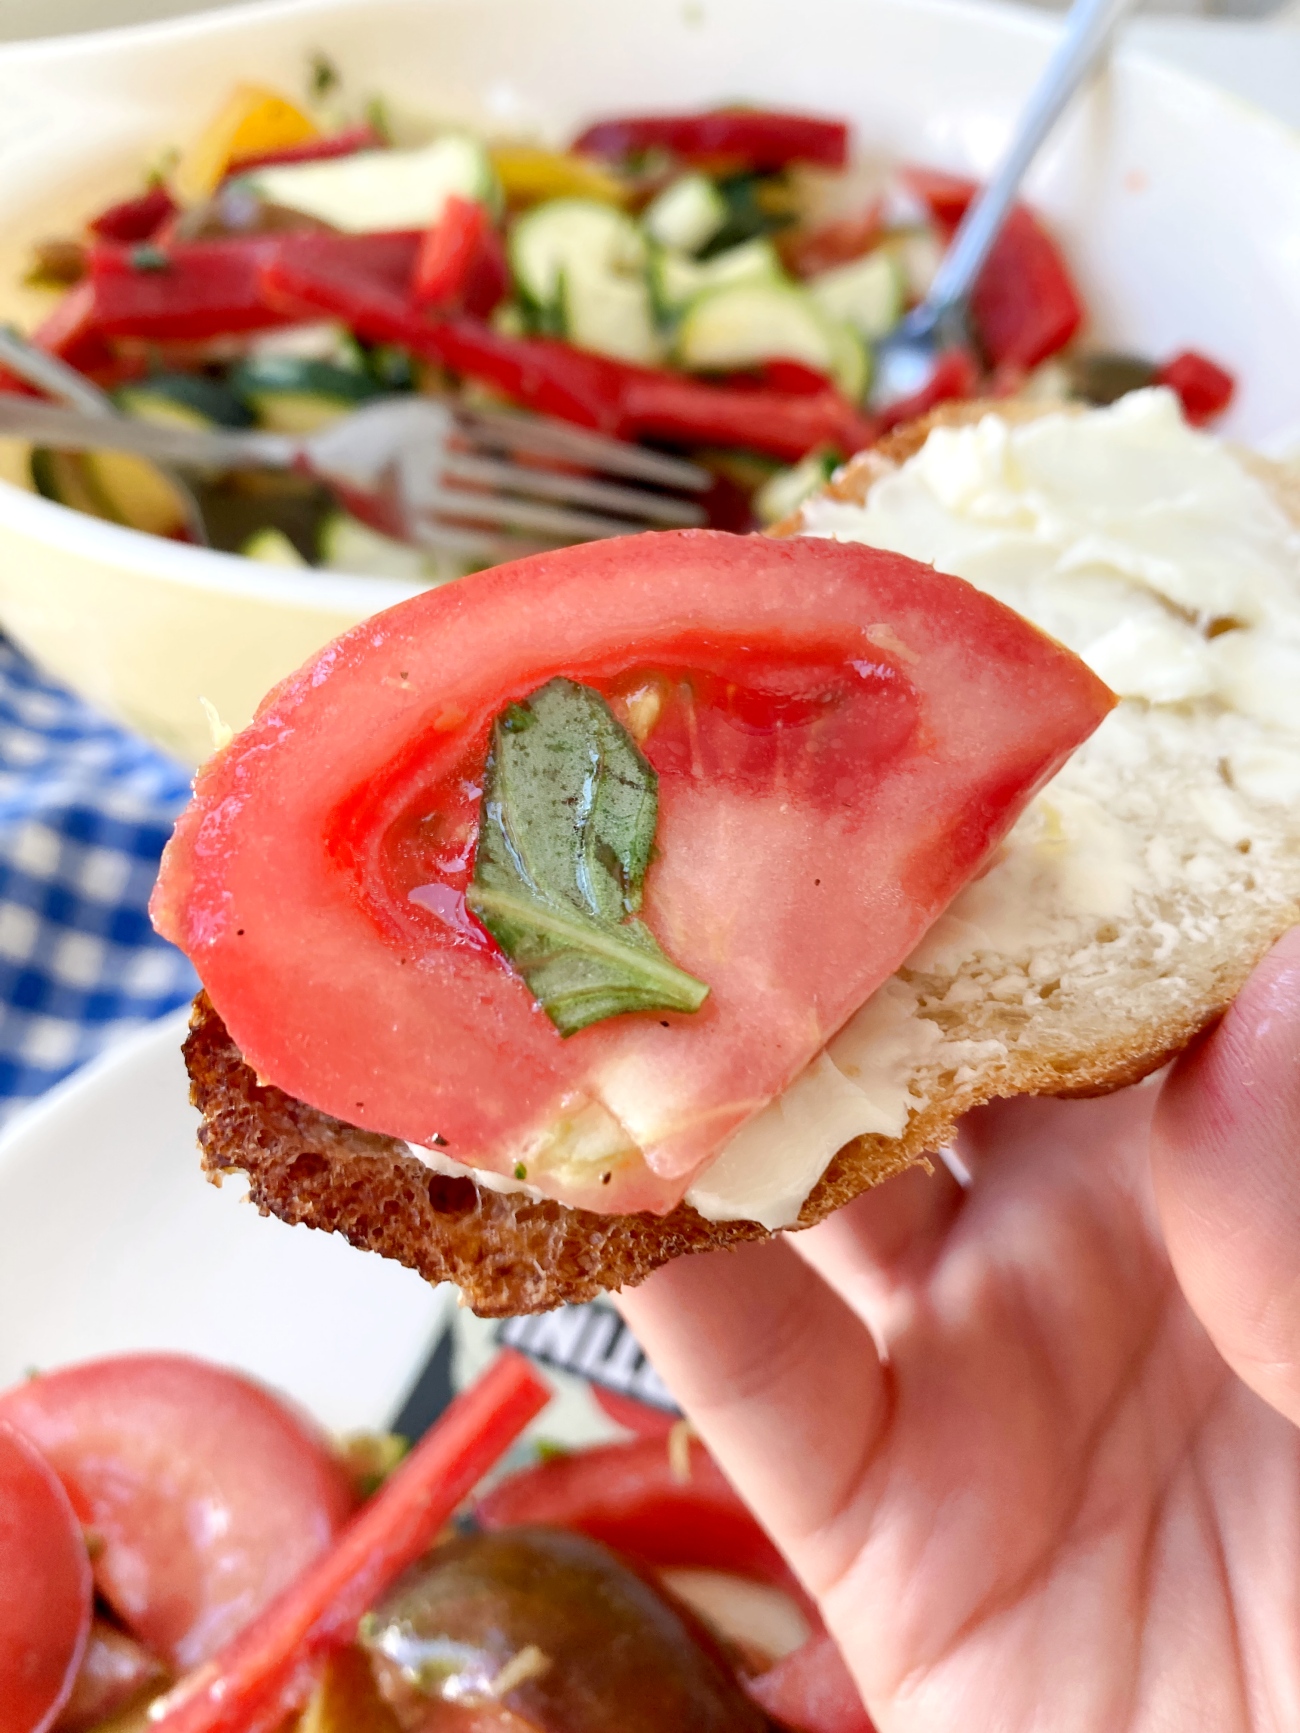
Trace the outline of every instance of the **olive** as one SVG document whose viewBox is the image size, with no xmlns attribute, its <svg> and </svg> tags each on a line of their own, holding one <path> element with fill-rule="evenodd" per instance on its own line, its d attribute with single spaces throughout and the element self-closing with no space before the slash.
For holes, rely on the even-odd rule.
<svg viewBox="0 0 1300 1733">
<path fill-rule="evenodd" d="M 1142 358 L 1126 354 L 1105 352 L 1085 352 L 1068 357 L 1066 363 L 1072 395 L 1097 406 L 1109 405 L 1128 393 L 1152 384 L 1156 370 L 1152 363 Z"/>
<path fill-rule="evenodd" d="M 456 1537 L 414 1568 L 363 1622 L 360 1633 L 380 1685 L 409 1733 L 434 1733 L 435 1729 L 507 1727 L 525 1733 L 762 1733 L 767 1720 L 742 1690 L 714 1642 L 685 1609 L 673 1604 L 613 1552 L 584 1535 L 538 1526 Z"/>
</svg>

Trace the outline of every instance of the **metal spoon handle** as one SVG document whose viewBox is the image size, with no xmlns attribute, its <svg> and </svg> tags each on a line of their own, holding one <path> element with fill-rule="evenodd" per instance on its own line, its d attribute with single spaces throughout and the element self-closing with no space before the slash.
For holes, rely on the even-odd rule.
<svg viewBox="0 0 1300 1733">
<path fill-rule="evenodd" d="M 1067 16 L 1064 32 L 1022 114 L 1020 124 L 998 168 L 968 208 L 944 256 L 924 303 L 927 313 L 937 320 L 966 301 L 997 237 L 1029 165 L 1069 101 L 1105 49 L 1110 32 L 1137 0 L 1075 0 Z"/>
</svg>

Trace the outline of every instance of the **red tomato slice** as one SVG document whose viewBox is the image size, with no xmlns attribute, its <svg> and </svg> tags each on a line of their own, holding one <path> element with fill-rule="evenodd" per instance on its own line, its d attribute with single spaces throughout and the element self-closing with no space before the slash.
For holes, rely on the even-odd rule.
<svg viewBox="0 0 1300 1733">
<path fill-rule="evenodd" d="M 0 1424 L 0 1733 L 42 1733 L 52 1725 L 72 1691 L 91 1624 L 92 1576 L 85 1540 L 72 1505 L 55 1472 L 27 1440 Z"/>
<path fill-rule="evenodd" d="M 408 601 L 347 633 L 269 696 L 253 725 L 205 767 L 168 850 L 153 905 L 157 927 L 190 955 L 249 1065 L 280 1087 L 344 1119 L 506 1174 L 527 1154 L 529 1173 L 562 1201 L 605 1211 L 669 1209 L 729 1136 L 788 1083 L 900 962 L 1000 839 L 1024 804 L 1111 708 L 1112 696 L 1075 657 L 973 587 L 899 556 L 855 545 L 689 531 L 579 546 L 497 568 Z M 641 747 L 659 775 L 659 823 L 642 915 L 674 961 L 711 987 L 697 1014 L 618 1016 L 561 1039 L 517 976 L 464 913 L 490 723 L 503 707 L 562 673 L 616 695 L 656 679 L 664 703 Z M 548 1168 L 526 1141 L 588 1109 L 628 1134 L 642 1155 Z"/>
<path fill-rule="evenodd" d="M 777 1549 L 698 1439 L 689 1441 L 690 1478 L 678 1479 L 665 1437 L 643 1437 L 553 1458 L 504 1478 L 479 1500 L 475 1513 L 489 1530 L 521 1524 L 543 1524 L 577 1530 L 643 1563 L 663 1567 L 692 1566 L 730 1572 L 793 1590 L 803 1606 L 808 1599 Z"/>
<path fill-rule="evenodd" d="M 768 1671 L 746 1683 L 749 1693 L 776 1722 L 796 1733 L 874 1733 L 874 1727 L 841 1654 L 832 1637 L 823 1630 Z"/>
<path fill-rule="evenodd" d="M 35 1445 L 58 1473 L 80 1518 L 104 1543 L 94 1563 L 96 1586 L 123 1621 L 146 1645 L 180 1671 L 206 1659 L 325 1547 L 353 1508 L 352 1483 L 322 1433 L 282 1401 L 241 1375 L 185 1357 L 159 1354 L 114 1357 L 44 1374 L 0 1395 L 0 1419 Z"/>
</svg>

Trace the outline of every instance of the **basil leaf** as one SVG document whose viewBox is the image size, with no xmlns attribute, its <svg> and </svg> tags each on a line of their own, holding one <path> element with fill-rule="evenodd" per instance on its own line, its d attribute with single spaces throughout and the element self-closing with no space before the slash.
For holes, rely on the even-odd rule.
<svg viewBox="0 0 1300 1733">
<path fill-rule="evenodd" d="M 568 1035 L 608 1017 L 635 1011 L 696 1011 L 708 995 L 708 987 L 671 963 L 638 915 L 658 821 L 657 775 L 599 693 L 566 678 L 555 678 L 496 718 L 485 772 L 479 838 L 467 904 L 499 944 L 561 1034 Z"/>
</svg>

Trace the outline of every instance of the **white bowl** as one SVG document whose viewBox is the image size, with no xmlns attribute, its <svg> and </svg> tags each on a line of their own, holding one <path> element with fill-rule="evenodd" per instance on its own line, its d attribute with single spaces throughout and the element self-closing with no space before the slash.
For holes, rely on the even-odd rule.
<svg viewBox="0 0 1300 1733">
<path fill-rule="evenodd" d="M 1058 28 L 1039 14 L 942 0 L 398 0 L 288 0 L 148 26 L 0 50 L 0 317 L 32 318 L 32 297 L 15 287 L 28 246 L 138 183 L 140 168 L 197 127 L 237 79 L 253 77 L 296 91 L 312 50 L 328 53 L 357 92 L 383 92 L 398 112 L 457 120 L 494 132 L 559 138 L 597 114 L 743 98 L 851 117 L 861 149 L 981 174 L 991 165 Z M 1230 366 L 1242 385 L 1225 430 L 1260 441 L 1295 420 L 1294 361 L 1300 338 L 1300 138 L 1262 113 L 1137 53 L 1125 52 L 1044 153 L 1028 187 L 1067 244 L 1101 340 L 1158 355 L 1194 345 Z M 0 623 L 53 673 L 192 762 L 209 750 L 201 696 L 238 727 L 266 689 L 341 628 L 410 592 L 394 581 L 275 570 L 105 526 L 0 481 Z"/>
</svg>

